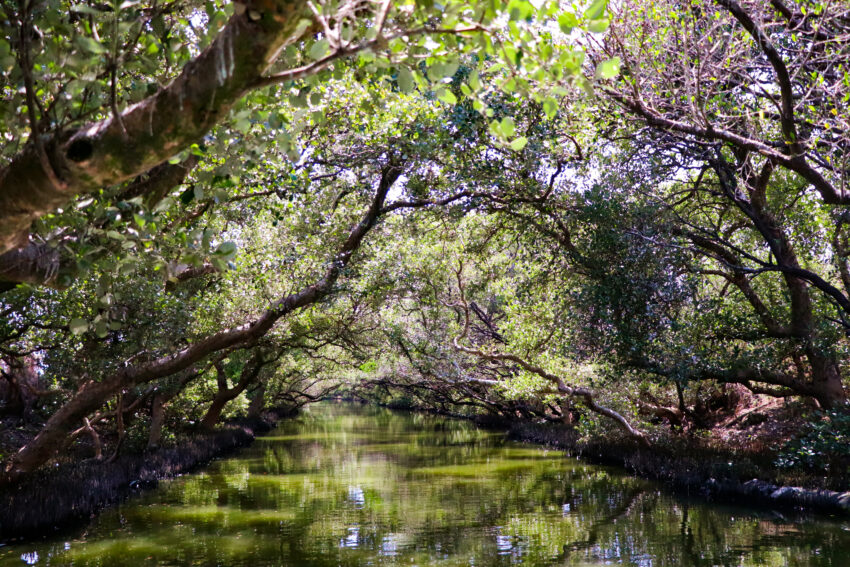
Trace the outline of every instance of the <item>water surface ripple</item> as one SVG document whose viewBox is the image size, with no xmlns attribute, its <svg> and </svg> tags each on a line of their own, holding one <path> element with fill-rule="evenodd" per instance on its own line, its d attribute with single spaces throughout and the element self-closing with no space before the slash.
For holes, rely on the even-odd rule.
<svg viewBox="0 0 850 567">
<path fill-rule="evenodd" d="M 157 565 L 342 567 L 347 566 L 561 566 L 619 565 L 647 567 L 686 566 L 850 566 L 850 522 L 824 519 L 784 518 L 775 513 L 683 500 L 660 489 L 657 485 L 602 467 L 587 465 L 553 451 L 506 441 L 501 434 L 482 430 L 466 422 L 371 408 L 328 404 L 315 407 L 297 419 L 286 422 L 235 457 L 214 463 L 204 471 L 165 483 L 158 489 L 103 513 L 77 535 L 0 548 L 0 565 L 146 566 Z"/>
</svg>

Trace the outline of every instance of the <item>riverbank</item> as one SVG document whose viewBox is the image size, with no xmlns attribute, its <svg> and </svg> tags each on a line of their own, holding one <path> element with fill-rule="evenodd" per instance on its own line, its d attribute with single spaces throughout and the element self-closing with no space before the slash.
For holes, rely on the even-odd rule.
<svg viewBox="0 0 850 567">
<path fill-rule="evenodd" d="M 581 441 L 573 428 L 554 423 L 519 423 L 502 426 L 511 440 L 532 443 L 564 451 L 570 456 L 592 463 L 619 467 L 636 476 L 660 482 L 676 492 L 717 501 L 731 501 L 779 509 L 792 509 L 850 517 L 850 492 L 782 485 L 776 482 L 775 471 L 760 463 L 757 455 L 743 455 L 708 449 L 682 441 L 666 446 L 643 447 L 625 440 Z"/>
<path fill-rule="evenodd" d="M 0 542 L 49 536 L 56 531 L 88 519 L 100 510 L 141 492 L 156 487 L 159 481 L 185 474 L 253 442 L 256 436 L 271 430 L 279 420 L 288 416 L 283 412 L 272 411 L 259 418 L 235 420 L 212 432 L 206 433 L 198 432 L 169 447 L 164 447 L 152 452 L 122 455 L 110 462 L 87 460 L 62 464 L 38 472 L 17 483 L 0 489 Z"/>
<path fill-rule="evenodd" d="M 487 415 L 469 416 L 459 413 L 440 411 L 429 408 L 405 408 L 387 404 L 387 408 L 399 411 L 411 411 L 473 421 L 477 426 L 504 432 L 509 439 L 559 450 L 572 457 L 594 464 L 618 467 L 635 476 L 659 482 L 676 493 L 703 498 L 710 501 L 723 501 L 788 511 L 792 510 L 850 517 L 850 491 L 829 489 L 817 484 L 836 480 L 776 470 L 772 455 L 704 447 L 687 439 L 667 439 L 665 443 L 645 447 L 623 438 L 582 440 L 574 428 L 555 422 L 538 423 L 525 421 L 518 422 Z M 786 482 L 790 477 L 809 485 L 797 486 Z"/>
<path fill-rule="evenodd" d="M 111 462 L 87 460 L 63 464 L 37 473 L 14 485 L 0 489 L 0 542 L 43 537 L 85 521 L 102 509 L 148 489 L 155 488 L 161 480 L 185 474 L 253 442 L 256 436 L 272 429 L 285 414 L 269 413 L 262 419 L 239 419 L 211 433 L 196 433 L 172 446 L 148 453 L 123 455 Z M 508 438 L 563 451 L 569 455 L 590 463 L 620 467 L 632 475 L 657 481 L 678 493 L 719 501 L 731 501 L 779 509 L 792 509 L 850 516 L 850 492 L 780 485 L 752 455 L 735 455 L 698 447 L 683 440 L 676 444 L 646 448 L 622 439 L 608 439 L 589 442 L 581 440 L 574 429 L 559 423 L 511 422 L 478 416 L 478 418 L 423 409 L 391 408 L 403 412 L 415 411 L 471 420 L 481 427 L 504 432 Z"/>
</svg>

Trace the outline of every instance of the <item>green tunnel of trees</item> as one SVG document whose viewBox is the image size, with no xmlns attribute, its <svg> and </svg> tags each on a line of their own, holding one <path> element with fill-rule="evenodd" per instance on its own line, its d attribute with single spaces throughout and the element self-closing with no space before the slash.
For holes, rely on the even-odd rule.
<svg viewBox="0 0 850 567">
<path fill-rule="evenodd" d="M 805 408 L 810 429 L 850 436 L 844 417 L 850 330 L 850 67 L 850 5 L 819 0 L 626 0 L 619 2 L 298 0 L 68 2 L 64 0 L 22 0 L 0 6 L 0 409 L 3 421 L 3 479 L 11 482 L 58 458 L 97 457 L 160 446 L 188 429 L 212 429 L 226 417 L 300 406 L 333 395 L 460 414 L 566 422 L 593 436 L 618 436 L 646 445 L 719 425 L 721 416 L 776 399 Z"/>
</svg>

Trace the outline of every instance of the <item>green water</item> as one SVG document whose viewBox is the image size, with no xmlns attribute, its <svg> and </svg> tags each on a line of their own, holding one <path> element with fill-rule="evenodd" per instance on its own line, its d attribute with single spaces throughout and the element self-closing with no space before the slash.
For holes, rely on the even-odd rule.
<svg viewBox="0 0 850 567">
<path fill-rule="evenodd" d="M 685 500 L 667 494 L 656 485 L 601 467 L 586 465 L 555 452 L 505 441 L 500 434 L 480 430 L 465 422 L 351 406 L 322 405 L 279 428 L 233 458 L 214 463 L 206 471 L 180 478 L 102 514 L 76 536 L 0 548 L 0 566 L 29 564 L 91 566 L 123 565 L 284 566 L 384 566 L 622 565 L 646 567 L 689 566 L 850 566 L 850 523 L 820 519 L 785 519 L 775 514 Z"/>
</svg>

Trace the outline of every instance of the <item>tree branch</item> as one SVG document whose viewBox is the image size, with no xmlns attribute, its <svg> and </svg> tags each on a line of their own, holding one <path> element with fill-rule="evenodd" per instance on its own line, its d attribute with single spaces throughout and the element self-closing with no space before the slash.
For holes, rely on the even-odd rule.
<svg viewBox="0 0 850 567">
<path fill-rule="evenodd" d="M 165 161 L 192 143 L 201 139 L 256 82 L 269 68 L 285 45 L 304 35 L 308 30 L 299 23 L 305 13 L 303 3 L 297 0 L 250 0 L 248 10 L 232 18 L 209 47 L 188 64 L 172 82 L 152 96 L 124 110 L 119 119 L 112 115 L 100 121 L 83 126 L 72 132 L 60 132 L 27 148 L 0 172 L 0 253 L 24 242 L 32 221 L 62 205 L 73 196 L 97 190 L 132 178 Z M 34 146 L 43 145 L 44 153 Z"/>
<path fill-rule="evenodd" d="M 352 228 L 320 279 L 296 292 L 281 298 L 259 317 L 251 322 L 206 337 L 177 352 L 146 362 L 126 366 L 102 382 L 89 382 L 82 387 L 79 392 L 53 414 L 35 438 L 19 450 L 7 463 L 2 481 L 9 482 L 38 467 L 50 458 L 74 425 L 122 389 L 173 375 L 214 353 L 229 348 L 253 344 L 271 330 L 277 321 L 295 311 L 318 302 L 331 293 L 334 285 L 365 237 L 380 217 L 388 191 L 402 173 L 402 166 L 391 160 L 382 170 L 381 176 L 370 205 L 360 222 Z"/>
</svg>

